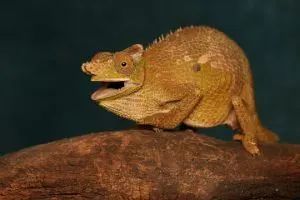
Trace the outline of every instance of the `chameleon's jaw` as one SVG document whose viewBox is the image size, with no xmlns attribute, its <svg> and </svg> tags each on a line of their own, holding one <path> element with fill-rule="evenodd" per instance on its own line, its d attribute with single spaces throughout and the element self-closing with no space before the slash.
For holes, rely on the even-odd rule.
<svg viewBox="0 0 300 200">
<path fill-rule="evenodd" d="M 133 90 L 137 87 L 137 84 L 135 84 L 128 80 L 119 80 L 121 81 L 115 80 L 111 80 L 109 81 L 99 81 L 104 84 L 103 85 L 103 86 L 96 91 L 91 95 L 91 99 L 95 101 L 99 101 L 110 98 L 117 98 L 118 96 Z"/>
</svg>

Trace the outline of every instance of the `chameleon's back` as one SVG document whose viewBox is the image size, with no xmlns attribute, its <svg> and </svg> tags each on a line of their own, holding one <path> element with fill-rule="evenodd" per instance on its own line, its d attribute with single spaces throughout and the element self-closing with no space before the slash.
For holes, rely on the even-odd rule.
<svg viewBox="0 0 300 200">
<path fill-rule="evenodd" d="M 199 104 L 184 122 L 189 125 L 197 127 L 210 127 L 225 123 L 232 109 L 231 100 L 232 95 L 241 95 L 254 113 L 255 111 L 255 106 L 253 94 L 252 81 L 251 73 L 248 61 L 242 49 L 232 40 L 220 31 L 212 28 L 199 26 L 201 27 L 190 27 L 178 30 L 162 39 L 155 44 L 151 45 L 145 52 L 146 66 L 146 71 L 145 86 L 149 82 L 152 86 L 156 83 L 161 83 L 163 79 L 167 79 L 171 82 L 175 82 L 179 84 L 187 83 L 194 87 L 195 84 L 203 98 Z M 159 74 L 159 80 L 155 80 L 154 74 Z"/>
</svg>

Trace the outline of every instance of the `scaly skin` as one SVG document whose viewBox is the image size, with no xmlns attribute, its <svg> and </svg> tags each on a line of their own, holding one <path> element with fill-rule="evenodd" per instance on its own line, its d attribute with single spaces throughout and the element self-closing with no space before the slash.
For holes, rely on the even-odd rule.
<svg viewBox="0 0 300 200">
<path fill-rule="evenodd" d="M 174 128 L 181 123 L 194 127 L 211 127 L 227 123 L 232 129 L 240 129 L 240 133 L 234 135 L 233 139 L 240 140 L 247 151 L 254 155 L 260 154 L 257 142 L 276 142 L 279 138 L 269 130 L 263 127 L 259 119 L 256 111 L 253 90 L 252 76 L 248 60 L 243 51 L 237 44 L 223 33 L 212 28 L 199 26 L 179 29 L 154 43 L 144 50 L 142 45 L 136 44 L 120 52 L 112 53 L 100 52 L 89 62 L 82 64 L 82 70 L 92 76 L 92 81 L 105 82 L 105 86 L 101 88 L 92 95 L 92 99 L 98 102 L 102 106 L 118 115 L 143 124 L 151 125 L 157 128 L 168 129 Z M 111 82 L 121 82 L 126 84 L 120 89 L 107 89 L 112 87 Z"/>
</svg>

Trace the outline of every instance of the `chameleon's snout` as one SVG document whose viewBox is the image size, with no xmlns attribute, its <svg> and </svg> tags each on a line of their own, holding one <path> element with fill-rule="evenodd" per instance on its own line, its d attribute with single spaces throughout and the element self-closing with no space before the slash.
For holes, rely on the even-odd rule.
<svg viewBox="0 0 300 200">
<path fill-rule="evenodd" d="M 84 73 L 88 75 L 92 75 L 92 74 L 87 68 L 87 64 L 85 63 L 81 65 L 81 69 Z"/>
</svg>

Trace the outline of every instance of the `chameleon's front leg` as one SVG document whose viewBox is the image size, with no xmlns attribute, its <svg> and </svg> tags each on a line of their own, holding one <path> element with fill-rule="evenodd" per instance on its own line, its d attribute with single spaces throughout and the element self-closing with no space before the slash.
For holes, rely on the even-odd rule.
<svg viewBox="0 0 300 200">
<path fill-rule="evenodd" d="M 173 103 L 172 108 L 167 112 L 160 112 L 147 117 L 143 119 L 143 124 L 147 124 L 152 125 L 158 128 L 161 128 L 172 129 L 178 126 L 193 110 L 195 106 L 196 106 L 200 99 L 200 97 L 193 95 L 188 95 L 179 100 L 176 100 L 176 102 L 172 101 L 163 103 L 161 106 L 162 106 L 162 108 L 168 104 L 169 103 Z"/>
<path fill-rule="evenodd" d="M 253 155 L 260 155 L 260 152 L 258 146 L 258 140 L 256 136 L 256 133 L 257 129 L 255 121 L 252 114 L 249 111 L 242 98 L 236 96 L 232 98 L 232 103 L 238 119 L 241 128 L 244 134 L 238 134 L 234 135 L 234 139 L 237 140 L 241 140 L 243 145 L 247 151 L 251 153 Z"/>
</svg>

